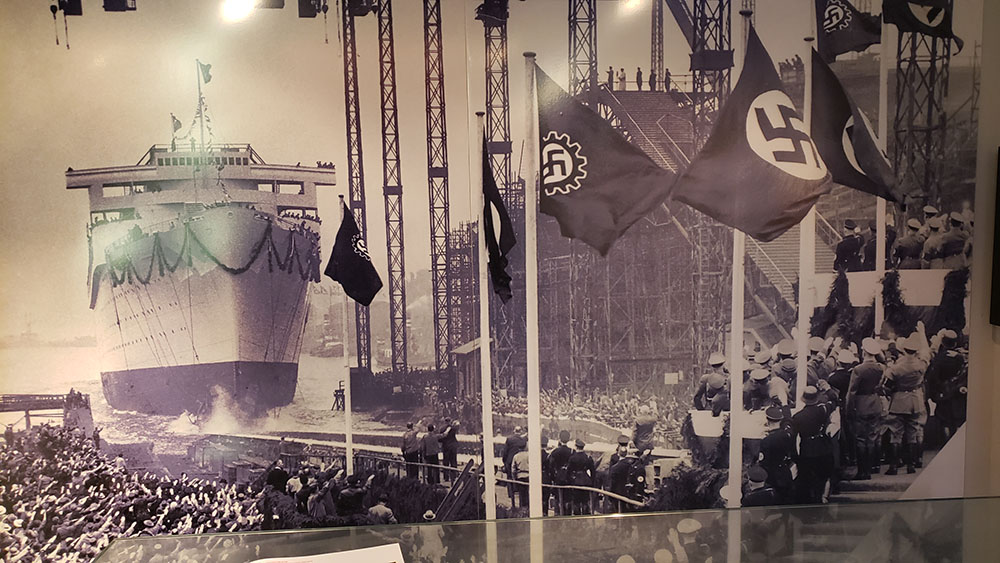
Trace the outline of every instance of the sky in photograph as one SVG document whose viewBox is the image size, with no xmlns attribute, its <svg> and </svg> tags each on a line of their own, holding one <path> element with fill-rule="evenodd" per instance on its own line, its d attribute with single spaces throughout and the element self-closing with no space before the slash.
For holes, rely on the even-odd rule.
<svg viewBox="0 0 1000 563">
<path fill-rule="evenodd" d="M 299 20 L 292 0 L 284 10 L 260 10 L 237 24 L 222 21 L 219 0 L 142 1 L 135 13 L 104 13 L 99 0 L 84 0 L 84 16 L 68 18 L 70 50 L 66 50 L 62 16 L 54 23 L 47 2 L 0 2 L 0 111 L 6 131 L 0 138 L 0 281 L 0 335 L 20 333 L 30 321 L 33 330 L 49 338 L 67 338 L 94 332 L 86 291 L 88 202 L 85 191 L 65 189 L 65 170 L 133 164 L 153 144 L 170 142 L 172 112 L 187 126 L 193 120 L 196 100 L 195 58 L 212 64 L 213 81 L 203 87 L 219 143 L 251 143 L 266 161 L 276 163 L 331 161 L 337 166 L 339 186 L 323 190 L 320 197 L 325 260 L 337 228 L 337 197 L 346 187 L 343 75 L 338 19 L 331 9 L 324 42 L 324 19 Z M 396 0 L 394 6 L 407 271 L 429 269 L 422 9 L 419 0 Z M 484 107 L 484 45 L 482 25 L 473 19 L 477 0 L 442 0 L 453 225 L 469 217 L 470 162 L 476 162 L 474 112 Z M 564 86 L 567 81 L 567 0 L 511 1 L 509 54 L 511 106 L 515 172 L 524 129 L 524 51 L 537 51 L 539 65 Z M 376 267 L 384 274 L 386 261 L 383 217 L 376 20 L 372 15 L 357 21 L 369 226 L 369 244 Z M 599 2 L 599 69 L 626 67 L 631 79 L 638 65 L 648 74 L 651 0 L 603 0 Z M 809 2 L 802 0 L 758 0 L 756 21 L 760 36 L 776 61 L 803 51 L 802 37 L 809 34 Z M 687 73 L 688 49 L 668 11 L 665 15 L 665 63 L 675 76 Z M 982 0 L 956 0 L 956 30 L 971 46 L 980 36 Z M 734 8 L 734 39 L 741 37 L 739 19 Z"/>
</svg>

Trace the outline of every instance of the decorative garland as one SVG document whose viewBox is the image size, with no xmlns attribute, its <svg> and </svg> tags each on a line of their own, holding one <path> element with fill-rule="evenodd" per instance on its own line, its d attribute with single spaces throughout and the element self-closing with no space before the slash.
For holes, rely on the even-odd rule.
<svg viewBox="0 0 1000 563">
<path fill-rule="evenodd" d="M 942 329 L 950 329 L 961 335 L 966 324 L 965 301 L 967 294 L 967 286 L 970 274 L 969 267 L 951 271 L 945 276 L 943 290 L 940 305 L 934 312 L 932 320 L 928 329 L 933 334 Z"/>
<path fill-rule="evenodd" d="M 137 269 L 133 258 L 126 249 L 124 256 L 112 260 L 110 251 L 105 251 L 109 274 L 114 288 L 125 282 L 131 284 L 134 280 L 144 285 L 148 284 L 153 276 L 154 263 L 161 278 L 167 272 L 173 273 L 184 261 L 190 268 L 193 264 L 192 244 L 213 263 L 228 273 L 234 275 L 239 275 L 248 271 L 261 255 L 266 246 L 269 272 L 273 272 L 275 264 L 280 271 L 291 273 L 296 270 L 302 279 L 315 282 L 320 282 L 320 258 L 317 244 L 313 243 L 307 251 L 308 256 L 304 264 L 297 247 L 295 233 L 290 231 L 287 247 L 284 252 L 279 252 L 274 240 L 273 231 L 273 222 L 269 219 L 261 238 L 255 243 L 245 264 L 238 266 L 226 265 L 214 255 L 192 230 L 190 223 L 184 223 L 184 238 L 176 259 L 171 263 L 166 256 L 159 232 L 153 234 L 151 257 L 145 275 L 140 275 Z"/>
<path fill-rule="evenodd" d="M 910 335 L 915 331 L 917 319 L 903 300 L 900 285 L 900 275 L 898 269 L 886 273 L 882 286 L 883 296 L 883 305 L 885 313 L 885 322 L 895 335 Z"/>
</svg>

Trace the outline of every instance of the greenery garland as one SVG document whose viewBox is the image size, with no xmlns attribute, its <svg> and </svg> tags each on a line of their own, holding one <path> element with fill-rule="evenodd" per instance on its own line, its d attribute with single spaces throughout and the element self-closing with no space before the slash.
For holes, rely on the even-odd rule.
<svg viewBox="0 0 1000 563">
<path fill-rule="evenodd" d="M 969 268 L 966 267 L 949 272 L 945 277 L 944 284 L 940 306 L 935 310 L 928 330 L 932 335 L 942 329 L 950 329 L 961 335 L 966 324 L 965 302 L 967 295 L 967 286 L 970 274 Z"/>
<path fill-rule="evenodd" d="M 882 286 L 883 298 L 883 305 L 885 313 L 885 322 L 889 327 L 890 331 L 896 335 L 910 335 L 916 330 L 916 319 L 903 300 L 900 285 L 900 275 L 897 269 L 886 273 Z"/>
<path fill-rule="evenodd" d="M 261 238 L 253 245 L 246 263 L 240 266 L 226 265 L 213 254 L 194 232 L 189 222 L 184 224 L 184 236 L 180 250 L 172 262 L 167 258 L 159 232 L 153 233 L 150 259 L 144 275 L 140 274 L 135 264 L 135 260 L 126 248 L 123 256 L 112 259 L 110 251 L 106 250 L 106 261 L 113 288 L 126 282 L 130 284 L 136 281 L 144 285 L 148 284 L 152 278 L 155 265 L 161 278 L 168 270 L 171 274 L 184 262 L 190 268 L 193 263 L 192 246 L 197 248 L 210 261 L 228 273 L 236 276 L 248 271 L 266 248 L 269 272 L 273 272 L 274 264 L 280 271 L 291 273 L 296 270 L 302 279 L 316 282 L 320 281 L 319 269 L 321 261 L 316 236 L 311 242 L 310 248 L 305 251 L 308 255 L 304 264 L 296 243 L 297 238 L 295 232 L 289 232 L 288 242 L 284 251 L 280 252 L 274 240 L 274 222 L 269 219 Z"/>
</svg>

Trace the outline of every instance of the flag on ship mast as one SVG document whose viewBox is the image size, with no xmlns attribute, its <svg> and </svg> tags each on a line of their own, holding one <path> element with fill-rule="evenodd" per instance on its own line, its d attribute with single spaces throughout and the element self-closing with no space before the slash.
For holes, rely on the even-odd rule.
<svg viewBox="0 0 1000 563">
<path fill-rule="evenodd" d="M 881 43 L 881 17 L 859 11 L 847 0 L 816 0 L 817 28 L 819 32 L 817 36 L 817 49 L 825 62 L 833 62 L 838 55 L 853 51 L 863 51 L 871 45 Z"/>
<path fill-rule="evenodd" d="M 199 60 L 197 60 L 198 66 L 201 73 L 202 81 L 206 84 L 210 82 L 212 78 L 211 71 L 212 64 L 203 63 Z"/>
<path fill-rule="evenodd" d="M 833 182 L 903 204 L 903 197 L 886 156 L 880 148 L 878 140 L 867 117 L 847 93 L 833 71 L 823 60 L 819 52 L 812 50 L 812 106 L 811 133 L 822 158 L 829 168 Z"/>
<path fill-rule="evenodd" d="M 771 59 L 761 42 L 754 28 L 750 25 L 744 65 L 740 77 L 727 102 L 720 111 L 712 132 L 705 145 L 673 188 L 672 198 L 687 204 L 717 220 L 762 241 L 773 240 L 801 221 L 821 195 L 829 192 L 831 185 L 829 172 L 793 103 L 785 91 Z"/>
<path fill-rule="evenodd" d="M 563 236 L 579 239 L 605 255 L 613 243 L 633 224 L 667 199 L 676 174 L 661 168 L 643 151 L 631 144 L 602 117 L 570 96 L 536 65 L 535 79 L 537 92 L 540 150 L 540 212 L 557 218 Z"/>
<path fill-rule="evenodd" d="M 173 130 L 175 133 L 181 129 L 182 125 L 181 120 L 177 119 L 175 115 L 171 113 L 170 115 L 172 120 L 172 124 Z"/>
<path fill-rule="evenodd" d="M 512 279 L 506 270 L 508 263 L 507 256 L 516 243 L 516 239 L 511 218 L 504 204 L 493 174 L 487 149 L 487 142 L 484 134 L 482 159 L 483 171 L 483 192 L 484 208 L 483 213 L 489 271 L 494 291 L 505 304 L 512 296 L 511 283 Z M 496 232 L 499 225 L 499 234 Z"/>
<path fill-rule="evenodd" d="M 341 284 L 346 294 L 362 305 L 369 306 L 383 284 L 373 264 L 352 212 L 342 201 L 343 217 L 342 222 L 337 234 L 330 260 L 324 271 L 325 275 Z"/>
</svg>

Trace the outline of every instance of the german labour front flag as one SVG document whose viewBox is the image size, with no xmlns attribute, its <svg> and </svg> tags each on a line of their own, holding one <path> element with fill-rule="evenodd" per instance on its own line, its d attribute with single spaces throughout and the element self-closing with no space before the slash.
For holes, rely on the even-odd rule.
<svg viewBox="0 0 1000 563">
<path fill-rule="evenodd" d="M 676 178 L 674 174 L 657 166 L 644 152 L 631 144 L 599 115 L 570 96 L 536 65 L 535 72 L 537 89 L 540 144 L 540 211 L 556 218 L 563 236 L 579 239 L 605 256 L 612 245 L 631 225 L 665 201 Z"/>
<path fill-rule="evenodd" d="M 903 204 L 903 195 L 896 184 L 892 169 L 885 155 L 881 150 L 869 120 L 847 93 L 833 71 L 822 59 L 819 53 L 813 51 L 812 57 L 813 71 L 812 124 L 812 135 L 820 155 L 829 168 L 833 182 Z"/>
<path fill-rule="evenodd" d="M 719 114 L 709 139 L 675 186 L 671 197 L 689 205 L 717 220 L 762 241 L 771 241 L 800 222 L 821 195 L 829 192 L 831 185 L 828 170 L 792 101 L 784 90 L 779 77 L 755 30 L 751 26 L 743 70 L 737 84 Z"/>
<path fill-rule="evenodd" d="M 330 260 L 324 271 L 325 275 L 340 283 L 348 296 L 364 306 L 369 306 L 383 284 L 373 264 L 352 212 L 342 201 L 343 219 L 338 231 Z"/>
<path fill-rule="evenodd" d="M 863 51 L 871 45 L 881 43 L 881 24 L 880 17 L 859 11 L 847 0 L 816 0 L 817 29 L 820 30 L 817 39 L 817 47 L 820 54 L 826 62 L 833 62 L 838 55 L 853 51 Z"/>
<path fill-rule="evenodd" d="M 507 255 L 517 243 L 512 222 L 496 183 L 490 162 L 486 139 L 484 135 L 482 156 L 483 162 L 483 187 L 484 207 L 483 218 L 485 238 L 488 255 L 488 267 L 494 290 L 504 304 L 512 297 L 511 277 L 506 270 L 508 263 Z M 499 225 L 499 234 L 496 230 Z"/>
</svg>

